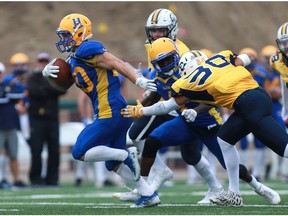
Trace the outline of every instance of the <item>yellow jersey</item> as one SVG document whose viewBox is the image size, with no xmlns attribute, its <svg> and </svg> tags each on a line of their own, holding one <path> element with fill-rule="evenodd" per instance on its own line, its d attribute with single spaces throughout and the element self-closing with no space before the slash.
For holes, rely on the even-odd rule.
<svg viewBox="0 0 288 216">
<path fill-rule="evenodd" d="M 288 83 L 288 66 L 284 63 L 283 58 L 283 57 L 282 53 L 279 53 L 279 52 L 270 57 L 270 58 L 269 62 L 272 68 L 279 73 L 280 73 L 282 80 L 286 83 Z"/>
<path fill-rule="evenodd" d="M 235 66 L 234 63 L 236 56 L 229 50 L 225 50 L 215 55 L 206 61 L 200 66 L 195 70 L 177 80 L 172 86 L 172 88 L 176 93 L 181 94 L 185 96 L 190 99 L 194 102 L 203 103 L 213 105 L 219 107 L 226 107 L 232 109 L 234 103 L 239 96 L 245 91 L 259 87 L 258 83 L 255 81 L 249 71 L 242 66 Z"/>
</svg>

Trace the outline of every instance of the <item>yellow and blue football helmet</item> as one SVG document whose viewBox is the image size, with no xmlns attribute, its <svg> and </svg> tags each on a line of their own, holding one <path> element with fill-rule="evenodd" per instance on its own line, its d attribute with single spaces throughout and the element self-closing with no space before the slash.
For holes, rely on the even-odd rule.
<svg viewBox="0 0 288 216">
<path fill-rule="evenodd" d="M 57 30 L 56 29 L 56 33 L 60 38 L 60 39 L 56 44 L 56 46 L 60 53 L 68 52 L 72 51 L 75 47 L 79 46 L 82 42 L 92 38 L 93 34 L 92 35 L 92 30 L 91 21 L 85 16 L 81 14 L 79 14 L 73 13 L 66 16 L 62 19 Z"/>
<path fill-rule="evenodd" d="M 178 48 L 174 41 L 168 38 L 160 38 L 156 40 L 151 44 L 151 48 L 149 52 L 149 56 L 151 60 L 151 63 L 154 67 L 158 75 L 163 78 L 167 78 L 173 75 L 174 72 L 178 70 L 178 64 L 180 57 Z"/>
<path fill-rule="evenodd" d="M 183 76 L 193 71 L 197 68 L 204 62 L 208 59 L 206 55 L 202 52 L 198 50 L 192 50 L 182 55 L 182 56 L 179 62 L 179 72 L 181 76 Z"/>
</svg>

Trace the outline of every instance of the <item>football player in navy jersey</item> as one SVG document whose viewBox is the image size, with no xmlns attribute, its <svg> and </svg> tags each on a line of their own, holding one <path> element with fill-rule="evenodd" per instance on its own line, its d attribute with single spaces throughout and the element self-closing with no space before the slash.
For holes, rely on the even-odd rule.
<svg viewBox="0 0 288 216">
<path fill-rule="evenodd" d="M 256 193 L 262 196 L 272 204 L 278 204 L 281 200 L 280 196 L 273 190 L 260 183 L 248 172 L 246 167 L 239 164 L 239 157 L 237 152 L 231 152 L 226 143 L 222 140 L 223 126 L 228 132 L 227 123 L 223 124 L 219 130 L 217 130 L 217 122 L 215 122 L 216 126 L 212 127 L 214 125 L 203 127 L 207 121 L 205 117 L 201 120 L 203 114 L 208 111 L 211 115 L 216 112 L 215 107 L 223 105 L 224 107 L 233 108 L 229 105 L 233 104 L 233 97 L 236 101 L 237 94 L 241 94 L 241 89 L 251 88 L 252 89 L 258 86 L 257 82 L 253 79 L 248 71 L 242 71 L 239 66 L 240 74 L 238 74 L 231 69 L 234 67 L 227 62 L 231 61 L 243 64 L 242 60 L 248 62 L 250 59 L 246 54 L 241 56 L 237 59 L 230 51 L 225 51 L 206 60 L 198 50 L 182 55 L 179 65 L 182 77 L 174 82 L 171 87 L 171 92 L 173 97 L 168 100 L 159 102 L 151 106 L 143 107 L 140 103 L 136 106 L 128 106 L 122 110 L 122 114 L 126 117 L 136 117 L 154 115 L 162 115 L 168 113 L 172 110 L 177 110 L 185 107 L 189 108 L 183 110 L 181 114 L 191 125 L 188 126 L 182 123 L 180 118 L 163 124 L 151 133 L 146 143 L 142 154 L 141 167 L 141 175 L 145 175 L 147 171 L 145 168 L 151 166 L 155 157 L 155 153 L 161 146 L 174 140 L 170 136 L 176 133 L 177 135 L 182 134 L 181 138 L 185 139 L 192 135 L 192 131 L 207 145 L 217 145 L 221 150 L 221 156 L 224 157 L 224 161 L 214 153 L 223 166 L 226 166 L 229 177 L 229 191 L 224 190 L 217 196 L 211 196 L 210 201 L 219 205 L 232 206 L 242 206 L 243 202 L 239 190 L 239 177 L 248 183 L 254 189 Z M 217 68 L 215 75 L 212 71 L 203 69 L 202 64 Z M 239 89 L 234 88 L 235 80 L 243 79 L 247 82 L 242 83 L 238 83 Z M 200 103 L 200 106 L 189 107 L 190 102 Z M 180 122 L 170 125 L 170 132 L 169 127 L 161 128 L 176 120 Z M 202 123 L 199 127 L 193 126 L 198 120 Z M 226 66 L 231 66 L 224 71 L 219 69 Z M 282 150 L 279 145 L 275 149 L 278 151 Z M 237 134 L 243 132 L 236 130 L 232 130 Z M 284 139 L 282 132 L 279 140 Z M 225 77 L 226 73 L 233 73 L 233 75 L 229 74 Z M 190 134 L 187 131 L 190 126 Z M 225 99 L 224 95 L 230 96 Z M 220 78 L 224 77 L 225 82 Z M 164 63 L 164 59 L 160 63 Z M 195 75 L 192 71 L 196 71 Z M 210 76 L 214 75 L 210 80 Z M 164 143 L 161 139 L 165 139 Z M 236 160 L 234 164 L 232 160 Z M 227 93 L 224 94 L 225 89 Z M 220 139 L 218 133 L 220 133 Z"/>
<path fill-rule="evenodd" d="M 146 207 L 158 205 L 160 203 L 160 199 L 156 191 L 149 187 L 145 181 L 140 176 L 140 169 L 137 156 L 137 149 L 134 147 L 126 148 L 126 133 L 133 120 L 124 118 L 119 111 L 127 105 L 120 92 L 120 82 L 118 76 L 118 72 L 140 87 L 152 91 L 156 91 L 156 87 L 152 80 L 148 80 L 143 77 L 139 77 L 132 66 L 124 62 L 107 51 L 103 44 L 94 40 L 90 40 L 92 37 L 92 31 L 91 22 L 86 16 L 79 14 L 69 14 L 62 19 L 56 32 L 60 39 L 56 44 L 57 49 L 62 53 L 66 52 L 70 53 L 68 57 L 67 61 L 71 67 L 70 71 L 78 88 L 87 94 L 91 100 L 94 108 L 95 120 L 92 124 L 87 125 L 79 135 L 75 144 L 72 150 L 72 154 L 75 159 L 89 162 L 106 161 L 105 164 L 108 170 L 117 172 L 124 180 L 134 184 L 142 196 L 130 207 Z M 54 59 L 43 69 L 43 76 L 57 77 L 57 72 L 59 72 L 59 67 L 53 65 Z M 131 170 L 127 176 L 127 169 Z"/>
<path fill-rule="evenodd" d="M 190 49 L 177 37 L 178 30 L 179 31 L 177 18 L 175 14 L 171 11 L 164 8 L 160 8 L 155 10 L 151 13 L 147 19 L 145 27 L 146 34 L 147 38 L 144 44 L 147 56 L 147 62 L 148 68 L 142 71 L 143 75 L 151 79 L 152 71 L 155 69 L 151 62 L 149 54 L 151 48 L 151 44 L 157 39 L 162 37 L 166 37 L 174 41 L 178 48 L 180 57 Z M 178 114 L 174 111 L 164 116 L 144 116 L 135 120 L 129 130 L 128 134 L 133 143 L 138 149 L 141 154 L 143 149 L 145 140 L 155 127 L 159 125 L 164 121 L 174 118 Z M 171 169 L 166 165 L 164 160 L 165 156 L 168 151 L 168 147 L 160 148 L 159 154 L 157 154 L 153 167 L 150 174 L 149 173 L 148 181 L 156 176 L 162 182 L 161 184 L 171 185 L 172 182 L 167 181 L 173 178 L 173 173 Z M 130 199 L 130 193 L 121 193 L 119 199 L 124 200 Z M 148 96 L 152 92 L 148 91 L 145 91 L 142 97 L 144 98 Z"/>
<path fill-rule="evenodd" d="M 186 134 L 182 134 L 181 131 L 175 130 L 175 125 L 171 126 L 169 125 L 163 126 L 179 118 L 178 114 L 175 111 L 175 115 L 158 115 L 151 119 L 146 125 L 140 124 L 138 120 L 144 120 L 140 118 L 135 121 L 139 124 L 134 123 L 130 130 L 135 127 L 134 131 L 141 128 L 145 133 L 141 132 L 145 142 L 143 146 L 137 145 L 141 152 L 141 154 L 145 145 L 154 145 L 151 142 L 153 134 L 157 134 L 157 139 L 161 141 L 161 147 L 157 144 L 153 150 L 151 149 L 155 155 L 153 162 L 148 165 L 144 164 L 141 168 L 141 172 L 149 184 L 156 190 L 160 187 L 163 182 L 171 177 L 173 173 L 166 164 L 159 164 L 155 165 L 156 162 L 160 163 L 159 155 L 155 153 L 163 148 L 180 145 L 181 154 L 186 163 L 193 166 L 205 180 L 209 186 L 209 190 L 204 199 L 200 200 L 197 204 L 210 204 L 209 197 L 218 193 L 221 191 L 222 187 L 212 172 L 209 162 L 201 154 L 199 146 L 203 141 L 194 136 L 185 137 Z M 162 99 L 167 100 L 171 98 L 171 86 L 180 76 L 178 68 L 178 64 L 180 57 L 180 51 L 175 41 L 175 43 L 169 38 L 164 37 L 153 41 L 149 50 L 149 60 L 150 58 L 154 69 L 149 76 L 154 79 L 157 86 L 157 92 L 153 92 L 141 102 L 146 106 L 148 106 Z M 214 116 L 209 114 L 206 112 L 202 119 L 207 121 L 205 122 L 197 121 L 196 125 L 200 127 L 202 123 L 206 126 L 214 124 L 219 126 L 222 120 L 215 110 Z M 134 201 L 138 196 L 137 192 L 134 189 L 132 192 L 122 193 L 114 193 L 112 196 L 120 200 L 127 201 Z M 172 132 L 168 135 L 163 133 L 163 131 Z M 149 174 L 150 170 L 156 173 L 153 175 Z M 162 132 L 159 132 L 158 128 L 163 128 Z M 217 148 L 214 148 L 213 150 L 216 155 Z M 218 145 L 219 157 L 221 152 Z M 215 145 L 211 145 L 211 148 L 216 147 Z M 140 127 L 141 125 L 145 126 L 144 128 Z M 141 160 L 144 161 L 144 155 Z M 174 132 L 179 133 L 175 135 Z"/>
</svg>

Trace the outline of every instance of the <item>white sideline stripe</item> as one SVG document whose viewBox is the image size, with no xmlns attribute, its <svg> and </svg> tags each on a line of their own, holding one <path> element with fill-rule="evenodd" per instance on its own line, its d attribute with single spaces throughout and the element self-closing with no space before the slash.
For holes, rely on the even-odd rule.
<svg viewBox="0 0 288 216">
<path fill-rule="evenodd" d="M 70 198 L 101 198 L 99 197 L 106 198 L 112 198 L 112 192 L 108 193 L 109 192 L 101 193 L 103 192 L 99 193 L 79 194 L 46 194 L 32 195 L 26 196 L 28 195 L 20 196 L 16 196 L 12 194 L 11 195 L 11 196 L 6 194 L 6 195 L 3 194 L 0 198 L 0 200 L 7 199 L 45 199 L 49 198 L 49 199 Z M 206 195 L 207 191 L 201 191 L 197 192 L 184 193 L 172 192 L 160 192 L 159 195 L 162 196 L 192 196 L 202 196 Z M 253 195 L 258 196 L 254 191 L 250 190 L 248 191 L 245 190 L 241 191 L 241 195 Z M 288 194 L 288 190 L 277 190 L 277 193 L 281 195 L 286 195 Z"/>
<path fill-rule="evenodd" d="M 63 206 L 67 205 L 69 206 L 74 205 L 79 206 L 83 206 L 87 208 L 117 208 L 128 207 L 132 204 L 116 203 L 97 203 L 99 204 L 91 203 L 81 203 L 61 202 L 32 202 L 34 203 L 28 202 L 30 203 L 22 202 L 6 202 L 4 203 L 0 203 L 0 205 L 27 205 L 27 206 L 31 205 L 36 206 L 36 205 L 40 206 L 47 205 Z M 161 204 L 157 206 L 160 207 L 198 207 L 202 205 L 195 204 Z M 288 205 L 251 205 L 253 204 L 245 205 L 244 203 L 243 207 L 253 207 L 280 208 L 288 208 Z M 210 207 L 218 207 L 220 206 L 215 206 L 211 205 Z M 203 205 L 204 208 L 208 207 L 206 206 Z M 16 211 L 19 209 L 13 209 Z"/>
<path fill-rule="evenodd" d="M 0 212 L 17 212 L 21 210 L 18 209 L 0 209 Z"/>
</svg>

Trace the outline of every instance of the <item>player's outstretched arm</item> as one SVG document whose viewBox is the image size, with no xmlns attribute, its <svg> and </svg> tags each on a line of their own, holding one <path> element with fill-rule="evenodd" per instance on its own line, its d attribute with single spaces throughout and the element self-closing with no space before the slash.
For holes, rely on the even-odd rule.
<svg viewBox="0 0 288 216">
<path fill-rule="evenodd" d="M 138 76 L 136 72 L 137 69 L 136 69 L 129 64 L 125 62 L 108 52 L 104 52 L 103 54 L 99 55 L 97 55 L 97 66 L 104 68 L 113 70 L 114 69 L 139 87 L 153 92 L 157 91 L 156 85 L 153 80 L 149 80 L 145 78 L 142 76 Z"/>
<path fill-rule="evenodd" d="M 159 115 L 163 115 L 178 109 L 188 101 L 189 99 L 183 96 L 176 96 L 178 97 L 173 97 L 166 101 L 160 101 L 151 106 L 146 107 L 140 106 L 139 105 L 135 106 L 129 105 L 124 108 L 121 110 L 121 114 L 125 117 L 129 117 L 136 118 L 143 116 Z"/>
</svg>

